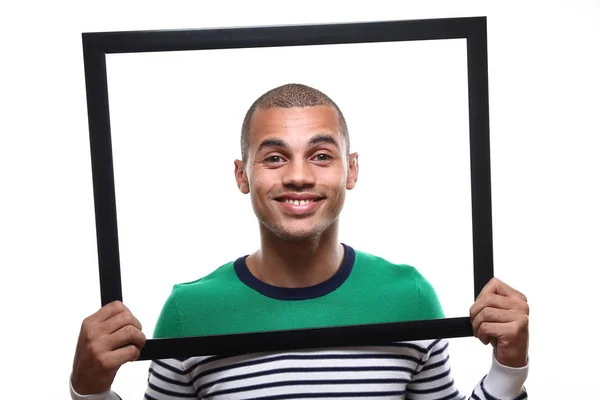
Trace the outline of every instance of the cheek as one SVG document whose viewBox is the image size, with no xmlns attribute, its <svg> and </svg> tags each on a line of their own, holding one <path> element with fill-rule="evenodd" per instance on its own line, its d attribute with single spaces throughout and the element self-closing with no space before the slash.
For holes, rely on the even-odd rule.
<svg viewBox="0 0 600 400">
<path fill-rule="evenodd" d="M 329 192 L 329 195 L 336 205 L 344 201 L 345 197 L 346 187 L 346 178 L 345 174 L 341 174 L 337 172 L 332 173 L 321 176 L 321 181 L 322 185 L 326 187 L 325 191 Z"/>
<path fill-rule="evenodd" d="M 346 174 L 338 170 L 333 170 L 331 171 L 326 171 L 319 177 L 321 182 L 328 187 L 336 190 L 341 191 L 345 190 L 347 177 Z"/>
<path fill-rule="evenodd" d="M 267 202 L 269 193 L 272 191 L 272 180 L 268 180 L 261 176 L 258 176 L 249 183 L 250 191 L 251 198 L 253 203 Z"/>
</svg>

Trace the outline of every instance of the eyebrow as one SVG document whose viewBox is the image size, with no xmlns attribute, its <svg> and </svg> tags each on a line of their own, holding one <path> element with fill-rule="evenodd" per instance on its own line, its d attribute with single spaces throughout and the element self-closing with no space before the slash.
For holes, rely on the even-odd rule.
<svg viewBox="0 0 600 400">
<path fill-rule="evenodd" d="M 314 136 L 310 139 L 309 144 L 310 145 L 314 145 L 322 143 L 329 143 L 335 145 L 336 147 L 340 147 L 339 146 L 337 142 L 333 137 L 333 136 L 326 134 L 321 134 Z"/>
<path fill-rule="evenodd" d="M 267 147 L 277 147 L 286 148 L 289 146 L 283 140 L 277 139 L 268 138 L 268 139 L 263 140 L 259 146 L 257 151 L 261 151 L 263 149 Z"/>
<path fill-rule="evenodd" d="M 314 136 L 309 140 L 308 145 L 314 145 L 323 143 L 327 143 L 335 145 L 337 147 L 339 147 L 338 143 L 331 135 L 325 134 L 319 134 Z M 288 144 L 284 141 L 280 139 L 268 138 L 263 140 L 259 146 L 257 151 L 261 151 L 263 149 L 267 147 L 272 147 L 289 148 Z"/>
</svg>

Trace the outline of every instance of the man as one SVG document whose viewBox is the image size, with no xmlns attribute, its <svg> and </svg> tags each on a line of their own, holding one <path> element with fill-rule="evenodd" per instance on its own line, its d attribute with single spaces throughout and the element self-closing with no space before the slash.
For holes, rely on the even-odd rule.
<svg viewBox="0 0 600 400">
<path fill-rule="evenodd" d="M 357 153 L 349 153 L 348 130 L 342 113 L 331 99 L 319 91 L 303 85 L 289 84 L 274 89 L 261 96 L 250 108 L 243 123 L 241 139 L 242 160 L 235 160 L 235 178 L 240 191 L 249 195 L 259 223 L 261 246 L 255 253 L 224 265 L 200 280 L 175 286 L 163 309 L 154 333 L 154 337 L 174 337 L 424 319 L 444 317 L 436 294 L 427 281 L 411 266 L 392 264 L 382 259 L 356 250 L 338 240 L 339 218 L 347 191 L 356 185 L 359 170 Z M 146 399 L 196 398 L 226 399 L 347 398 L 465 399 L 453 385 L 446 340 L 425 340 L 378 346 L 254 354 L 232 357 L 213 356 L 153 361 L 150 368 Z M 470 395 L 472 399 L 525 399 L 527 395 L 523 386 L 528 370 L 528 305 L 524 295 L 499 280 L 494 279 L 487 284 L 470 310 L 474 333 L 483 343 L 493 345 L 492 367 Z M 71 377 L 72 399 L 116 399 L 110 388 L 119 367 L 126 362 L 136 359 L 145 342 L 140 323 L 123 304 L 114 301 L 83 321 Z"/>
</svg>

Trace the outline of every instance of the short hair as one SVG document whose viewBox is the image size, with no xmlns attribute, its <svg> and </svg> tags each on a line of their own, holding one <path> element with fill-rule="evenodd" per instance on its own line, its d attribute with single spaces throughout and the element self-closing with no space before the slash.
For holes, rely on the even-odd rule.
<svg viewBox="0 0 600 400">
<path fill-rule="evenodd" d="M 241 145 L 242 161 L 245 163 L 248 157 L 249 141 L 248 137 L 251 121 L 254 114 L 257 109 L 264 110 L 277 107 L 286 108 L 301 107 L 324 106 L 331 106 L 337 111 L 341 132 L 345 141 L 347 154 L 349 153 L 350 143 L 347 125 L 343 114 L 338 106 L 332 99 L 322 92 L 316 89 L 302 84 L 292 83 L 277 87 L 268 91 L 262 95 L 252 104 L 247 112 L 243 121 L 241 133 Z"/>
</svg>

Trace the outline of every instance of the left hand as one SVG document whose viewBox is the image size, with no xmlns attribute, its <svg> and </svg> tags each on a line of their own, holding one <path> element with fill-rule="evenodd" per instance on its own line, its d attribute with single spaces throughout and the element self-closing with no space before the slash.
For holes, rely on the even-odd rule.
<svg viewBox="0 0 600 400">
<path fill-rule="evenodd" d="M 496 359 L 500 364 L 511 367 L 522 367 L 528 364 L 529 324 L 529 308 L 526 297 L 518 291 L 496 278 L 492 278 L 482 290 L 470 310 L 470 314 L 474 335 L 485 345 L 492 343 Z"/>
</svg>

